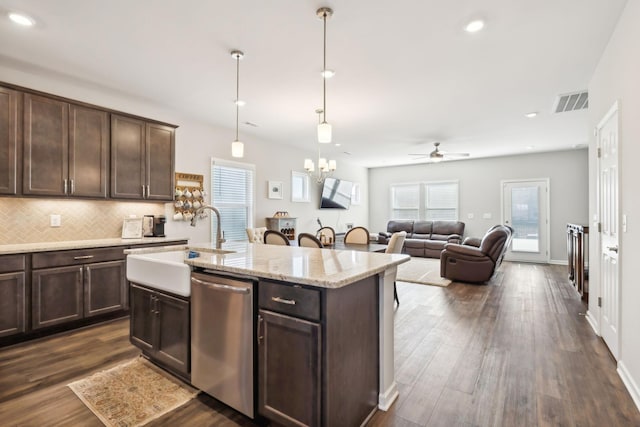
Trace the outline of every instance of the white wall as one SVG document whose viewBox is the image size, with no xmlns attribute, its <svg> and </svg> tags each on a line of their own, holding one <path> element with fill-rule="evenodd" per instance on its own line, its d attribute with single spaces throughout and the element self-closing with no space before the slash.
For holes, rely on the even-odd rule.
<svg viewBox="0 0 640 427">
<path fill-rule="evenodd" d="M 585 223 L 588 219 L 587 150 L 577 150 L 461 161 L 370 169 L 369 174 L 369 185 L 372 190 L 369 209 L 370 213 L 370 222 L 375 232 L 385 230 L 390 214 L 390 184 L 425 181 L 459 180 L 459 198 L 460 220 L 465 222 L 465 236 L 475 236 L 480 237 L 493 225 L 501 222 L 501 180 L 514 179 L 550 178 L 550 235 L 551 261 L 566 262 L 566 222 Z M 492 219 L 482 219 L 485 213 L 491 214 Z M 473 213 L 475 219 L 468 219 L 468 213 Z"/>
<path fill-rule="evenodd" d="M 166 107 L 95 85 L 38 69 L 31 69 L 21 64 L 0 64 L 1 81 L 80 101 L 177 125 L 176 138 L 176 171 L 204 175 L 206 191 L 210 194 L 210 159 L 214 157 L 231 160 L 230 150 L 231 142 L 235 136 L 235 128 L 219 128 L 194 120 Z M 240 137 L 245 143 L 245 157 L 242 161 L 256 165 L 256 201 L 255 226 L 264 226 L 265 217 L 271 216 L 277 211 L 288 211 L 292 217 L 298 217 L 298 232 L 315 232 L 318 226 L 315 218 L 320 218 L 324 225 L 331 226 L 338 231 L 344 231 L 346 222 L 368 226 L 368 190 L 366 169 L 346 162 L 338 158 L 338 170 L 334 173 L 335 177 L 359 183 L 361 187 L 362 203 L 347 210 L 319 210 L 320 188 L 313 181 L 310 188 L 311 198 L 310 203 L 291 203 L 290 192 L 291 170 L 303 171 L 304 157 L 317 158 L 317 142 L 309 140 L 309 149 L 305 151 L 280 144 L 268 143 L 246 135 Z M 173 204 L 165 204 L 167 223 L 165 230 L 169 237 L 188 237 L 193 242 L 210 241 L 210 230 L 209 221 L 200 221 L 195 229 L 186 222 L 175 222 L 171 219 L 173 214 Z M 283 181 L 284 185 L 284 200 L 267 199 L 267 180 Z"/>
<path fill-rule="evenodd" d="M 594 129 L 616 100 L 619 102 L 619 151 L 620 167 L 619 184 L 620 214 L 627 214 L 628 232 L 620 234 L 619 251 L 620 281 L 620 338 L 619 371 L 640 409 L 640 335 L 637 330 L 640 322 L 638 274 L 636 263 L 640 256 L 640 198 L 638 194 L 640 147 L 640 54 L 637 43 L 640 38 L 640 1 L 629 0 L 607 47 L 596 69 L 589 86 L 589 123 Z M 599 266 L 598 259 L 599 249 L 597 239 L 591 239 L 591 244 L 590 289 L 589 315 L 598 323 L 600 315 L 596 300 L 600 293 Z M 590 143 L 590 212 L 592 217 L 598 213 L 596 202 L 597 189 L 596 178 L 595 137 Z"/>
</svg>

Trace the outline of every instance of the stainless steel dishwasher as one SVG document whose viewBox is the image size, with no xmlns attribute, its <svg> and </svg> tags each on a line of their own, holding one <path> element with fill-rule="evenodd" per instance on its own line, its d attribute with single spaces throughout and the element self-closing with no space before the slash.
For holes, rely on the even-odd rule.
<svg viewBox="0 0 640 427">
<path fill-rule="evenodd" d="M 191 278 L 191 381 L 194 386 L 247 416 L 254 418 L 254 359 L 253 280 L 236 279 L 209 274 L 193 272 Z"/>
</svg>

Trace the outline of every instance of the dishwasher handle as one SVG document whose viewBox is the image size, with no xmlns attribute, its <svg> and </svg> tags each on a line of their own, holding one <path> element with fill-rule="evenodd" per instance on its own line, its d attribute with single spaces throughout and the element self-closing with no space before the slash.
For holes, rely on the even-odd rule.
<svg viewBox="0 0 640 427">
<path fill-rule="evenodd" d="M 192 283 L 193 283 L 209 287 L 220 291 L 241 294 L 250 294 L 252 288 L 248 287 L 238 287 L 216 283 L 204 281 L 193 277 L 191 279 Z"/>
</svg>

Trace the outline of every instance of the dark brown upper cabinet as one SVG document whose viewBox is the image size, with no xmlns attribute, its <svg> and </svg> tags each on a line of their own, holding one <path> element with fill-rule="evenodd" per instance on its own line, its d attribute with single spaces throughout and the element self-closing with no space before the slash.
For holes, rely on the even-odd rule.
<svg viewBox="0 0 640 427">
<path fill-rule="evenodd" d="M 16 195 L 19 188 L 19 175 L 18 164 L 21 135 L 21 122 L 18 117 L 21 112 L 22 93 L 6 88 L 0 87 L 0 194 L 7 195 Z"/>
<path fill-rule="evenodd" d="M 24 98 L 24 115 L 23 194 L 28 195 L 61 196 L 76 196 L 100 198 L 107 198 L 108 147 L 109 143 L 109 124 L 107 112 L 71 104 L 51 98 L 25 93 Z"/>
<path fill-rule="evenodd" d="M 111 198 L 133 199 L 160 200 L 170 201 L 173 199 L 174 185 L 175 128 L 173 127 L 149 122 L 129 117 L 112 114 L 111 119 Z"/>
</svg>

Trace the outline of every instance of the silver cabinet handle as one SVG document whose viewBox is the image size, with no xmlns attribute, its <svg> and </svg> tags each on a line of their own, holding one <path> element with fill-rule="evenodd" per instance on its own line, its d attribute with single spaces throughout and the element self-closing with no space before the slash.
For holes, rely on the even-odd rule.
<svg viewBox="0 0 640 427">
<path fill-rule="evenodd" d="M 272 301 L 284 304 L 291 305 L 296 305 L 296 301 L 291 299 L 286 299 L 279 297 L 275 296 L 277 297 L 271 297 L 271 299 Z"/>
<path fill-rule="evenodd" d="M 77 260 L 91 259 L 95 256 L 93 255 L 86 255 L 84 256 L 76 256 L 72 259 Z"/>
<path fill-rule="evenodd" d="M 264 338 L 262 330 L 264 320 L 262 316 L 258 315 L 258 327 L 257 338 L 258 344 L 261 344 L 261 342 L 263 339 Z"/>
<path fill-rule="evenodd" d="M 66 179 L 64 179 L 64 194 L 66 195 L 68 192 L 68 180 Z"/>
<path fill-rule="evenodd" d="M 612 247 L 607 247 L 608 250 L 613 252 L 618 253 L 618 246 L 610 246 Z"/>
<path fill-rule="evenodd" d="M 238 287 L 221 284 L 203 281 L 196 278 L 191 278 L 192 283 L 196 283 L 197 284 L 206 286 L 213 289 L 221 291 L 242 294 L 249 294 L 252 288 L 246 287 Z"/>
<path fill-rule="evenodd" d="M 142 185 L 142 197 L 143 199 L 146 198 L 145 195 L 145 185 Z"/>
<path fill-rule="evenodd" d="M 150 196 L 150 185 L 146 185 L 146 198 L 149 198 Z"/>
<path fill-rule="evenodd" d="M 74 194 L 75 192 L 75 183 L 73 179 L 71 179 L 70 182 L 70 194 Z"/>
</svg>

